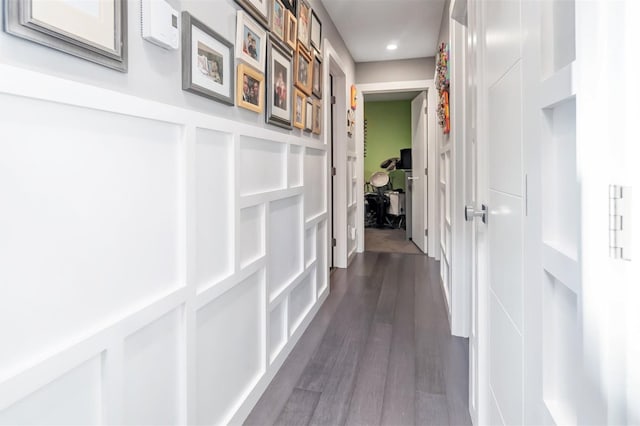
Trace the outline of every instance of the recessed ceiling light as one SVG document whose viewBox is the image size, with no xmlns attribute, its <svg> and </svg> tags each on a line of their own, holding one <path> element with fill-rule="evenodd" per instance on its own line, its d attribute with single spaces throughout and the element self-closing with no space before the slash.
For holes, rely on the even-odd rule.
<svg viewBox="0 0 640 426">
<path fill-rule="evenodd" d="M 391 43 L 392 44 L 388 44 L 386 48 L 388 50 L 396 50 L 398 48 L 397 44 Z"/>
</svg>

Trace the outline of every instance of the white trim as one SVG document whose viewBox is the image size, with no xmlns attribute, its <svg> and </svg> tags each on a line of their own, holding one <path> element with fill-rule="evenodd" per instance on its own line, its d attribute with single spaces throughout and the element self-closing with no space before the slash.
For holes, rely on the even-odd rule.
<svg viewBox="0 0 640 426">
<path fill-rule="evenodd" d="M 437 230 L 438 226 L 437 191 L 436 183 L 438 174 L 436 157 L 435 130 L 436 123 L 435 112 L 437 98 L 433 79 L 428 80 L 419 80 L 358 84 L 357 91 L 363 98 L 365 94 L 410 91 L 427 91 L 427 107 L 429 112 L 427 129 L 427 166 L 429 173 L 425 214 L 425 223 L 429 231 L 429 235 L 426 254 L 437 259 L 439 258 L 437 247 L 439 239 Z M 356 164 L 357 174 L 357 191 L 356 196 L 359 212 L 364 212 L 364 113 L 363 102 L 360 102 L 360 107 L 356 109 L 356 119 L 357 127 L 356 144 L 357 160 Z M 359 214 L 356 224 L 358 238 L 357 245 L 357 252 L 365 251 L 364 242 L 364 214 Z"/>
</svg>

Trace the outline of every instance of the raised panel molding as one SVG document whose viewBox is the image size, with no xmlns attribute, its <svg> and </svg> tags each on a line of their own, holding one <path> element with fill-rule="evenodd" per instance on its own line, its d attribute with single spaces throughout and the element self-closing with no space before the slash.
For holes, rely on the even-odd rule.
<svg viewBox="0 0 640 426">
<path fill-rule="evenodd" d="M 18 260 L 25 264 L 5 281 L 0 300 L 0 334 L 24 341 L 19 351 L 0 354 L 0 423 L 118 424 L 137 423 L 161 424 L 242 423 L 329 293 L 326 194 L 327 148 L 319 139 L 222 118 L 6 65 L 0 65 L 0 100 L 2 137 L 0 141 L 0 176 L 13 187 L 0 185 L 2 197 L 12 193 L 14 213 L 8 223 L 5 208 L 0 215 L 7 227 L 0 248 L 3 257 L 10 250 L 31 249 Z M 28 235 L 34 227 L 24 222 L 38 215 L 50 225 Z M 73 240 L 51 239 L 63 230 L 85 232 Z M 59 270 L 56 276 L 44 267 L 48 256 L 55 256 Z M 296 261 L 283 273 L 281 253 Z M 44 325 L 59 330 L 44 339 Z M 14 316 L 17 312 L 29 312 L 29 319 Z M 313 214 L 306 218 L 304 206 L 310 206 Z M 282 243 L 284 235 L 291 235 L 290 245 Z M 20 209 L 31 211 L 31 216 L 20 216 Z M 66 226 L 56 229 L 57 219 Z M 26 294 L 25 279 L 31 284 Z M 127 226 L 115 227 L 118 220 Z"/>
</svg>

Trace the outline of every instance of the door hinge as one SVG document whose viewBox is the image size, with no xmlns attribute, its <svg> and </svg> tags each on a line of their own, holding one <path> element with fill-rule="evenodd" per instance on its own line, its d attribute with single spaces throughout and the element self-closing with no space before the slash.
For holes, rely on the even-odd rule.
<svg viewBox="0 0 640 426">
<path fill-rule="evenodd" d="M 428 229 L 425 229 L 425 237 L 428 237 Z"/>
<path fill-rule="evenodd" d="M 337 171 L 336 167 L 332 167 L 331 170 L 331 174 L 332 176 L 336 176 L 337 172 Z"/>
<path fill-rule="evenodd" d="M 427 115 L 428 115 L 428 107 L 425 107 L 424 110 L 424 114 Z"/>
<path fill-rule="evenodd" d="M 428 168 L 425 168 L 424 173 L 426 175 L 428 175 Z"/>
<path fill-rule="evenodd" d="M 631 260 L 631 196 L 631 188 L 615 185 L 609 185 L 609 256 L 614 259 Z"/>
<path fill-rule="evenodd" d="M 336 247 L 337 245 L 337 240 L 334 238 L 332 238 L 332 247 Z"/>
<path fill-rule="evenodd" d="M 335 105 L 336 103 L 336 98 L 335 96 L 331 96 L 331 99 L 330 100 L 332 105 Z"/>
</svg>

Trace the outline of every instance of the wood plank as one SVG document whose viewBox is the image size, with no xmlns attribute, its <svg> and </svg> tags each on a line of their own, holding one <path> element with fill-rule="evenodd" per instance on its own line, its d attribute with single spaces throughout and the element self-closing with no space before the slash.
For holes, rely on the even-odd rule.
<svg viewBox="0 0 640 426">
<path fill-rule="evenodd" d="M 316 407 L 320 397 L 320 393 L 297 388 L 294 389 L 283 410 L 274 425 L 285 426 L 307 425 Z"/>
<path fill-rule="evenodd" d="M 298 388 L 321 392 L 324 388 L 337 360 L 340 348 L 344 347 L 346 336 L 359 327 L 363 320 L 368 331 L 367 315 L 373 310 L 374 302 L 377 298 L 384 275 L 387 255 L 382 254 L 368 257 L 376 259 L 375 265 L 370 265 L 372 270 L 370 277 L 356 275 L 350 276 L 348 289 L 325 335 L 308 365 L 304 370 L 297 385 Z"/>
<path fill-rule="evenodd" d="M 411 256 L 407 255 L 401 261 L 398 283 L 399 284 L 396 307 L 394 316 L 391 348 L 390 352 L 381 423 L 387 425 L 406 425 L 415 424 L 415 364 L 414 323 L 414 291 L 413 272 Z"/>
<path fill-rule="evenodd" d="M 392 325 L 374 322 L 368 340 L 359 371 L 357 375 L 356 382 L 347 417 L 346 424 L 355 425 L 370 425 L 379 424 L 381 418 L 387 370 L 392 334 Z"/>
<path fill-rule="evenodd" d="M 425 262 L 414 261 L 414 280 L 415 296 L 414 300 L 415 318 L 416 371 L 416 390 L 423 393 L 445 395 L 444 364 L 440 347 L 442 338 L 449 338 L 448 323 L 445 312 L 440 310 L 437 305 L 439 301 L 434 296 L 433 283 L 434 279 L 432 271 L 437 265 Z"/>
<path fill-rule="evenodd" d="M 419 391 L 416 394 L 416 424 L 426 426 L 439 426 L 452 424 L 457 426 L 457 423 L 451 423 L 449 418 L 448 405 L 446 396 L 442 394 L 431 394 Z"/>
</svg>

